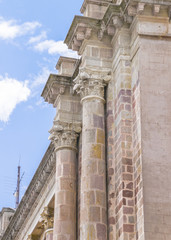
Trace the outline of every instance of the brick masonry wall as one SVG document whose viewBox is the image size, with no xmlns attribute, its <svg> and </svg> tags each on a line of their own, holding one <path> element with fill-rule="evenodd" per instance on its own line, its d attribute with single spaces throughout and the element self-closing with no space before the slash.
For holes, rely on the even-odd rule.
<svg viewBox="0 0 171 240">
<path fill-rule="evenodd" d="M 108 195 L 107 193 L 108 201 L 108 236 L 109 240 L 111 240 L 115 239 L 116 232 L 115 205 L 116 198 L 115 193 L 115 163 L 114 158 L 115 160 L 114 150 L 115 152 L 114 145 L 114 83 L 113 78 L 106 89 L 106 126 L 107 152 L 107 179 L 107 183 Z"/>
<path fill-rule="evenodd" d="M 132 98 L 133 120 L 133 154 L 134 176 L 134 187 L 135 201 L 136 227 L 135 232 L 136 230 L 136 240 L 143 240 L 145 236 L 144 235 L 144 217 L 143 198 L 143 194 L 142 163 L 142 156 L 141 135 L 141 122 L 140 95 L 140 91 L 139 70 L 139 56 L 138 51 L 137 53 L 133 60 L 132 61 L 132 87 L 133 91 Z"/>
<path fill-rule="evenodd" d="M 134 196 L 133 168 L 132 149 L 132 101 L 131 78 L 131 65 L 130 61 L 126 60 L 121 60 L 115 72 L 114 78 L 115 80 L 115 100 L 114 113 L 115 131 L 114 136 L 115 160 L 115 182 L 116 206 L 115 210 L 116 218 L 116 239 L 121 240 L 131 240 L 135 239 L 135 219 Z"/>
</svg>

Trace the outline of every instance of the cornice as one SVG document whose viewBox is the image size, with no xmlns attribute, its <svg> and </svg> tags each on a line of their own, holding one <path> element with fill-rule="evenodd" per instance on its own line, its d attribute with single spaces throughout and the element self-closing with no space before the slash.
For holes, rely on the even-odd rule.
<svg viewBox="0 0 171 240">
<path fill-rule="evenodd" d="M 66 86 L 70 86 L 72 85 L 71 81 L 71 77 L 62 75 L 50 74 L 50 75 L 41 95 L 44 99 L 47 102 L 51 104 L 55 104 L 54 103 L 58 95 L 63 94 L 65 91 Z"/>
<path fill-rule="evenodd" d="M 60 66 L 64 61 L 67 62 L 77 64 L 75 63 L 79 60 L 75 58 L 73 58 L 60 56 L 58 61 L 56 65 L 56 69 L 59 70 Z"/>
<path fill-rule="evenodd" d="M 98 19 L 82 16 L 75 16 L 68 33 L 64 42 L 69 46 L 67 47 L 71 49 L 79 52 L 84 41 L 85 40 L 89 40 L 96 35 L 96 39 L 102 41 L 105 34 L 109 37 L 113 37 L 115 35 L 116 29 L 120 29 L 123 25 L 129 28 L 134 18 L 142 15 L 147 17 L 150 16 L 158 18 L 163 17 L 171 19 L 171 0 L 162 1 L 164 0 L 123 0 L 120 5 L 112 3 L 107 2 L 109 5 L 104 15 L 103 19 Z M 86 0 L 84 4 L 86 4 Z"/>
<path fill-rule="evenodd" d="M 103 6 L 107 6 L 108 4 L 113 2 L 113 0 L 84 0 L 84 1 L 80 10 L 82 14 L 83 12 L 84 14 L 84 12 L 86 8 L 87 4 L 93 4 Z"/>
<path fill-rule="evenodd" d="M 52 143 L 51 143 L 48 148 L 33 178 L 24 195 L 21 201 L 6 230 L 1 240 L 8 240 L 15 239 L 16 236 L 18 232 L 21 228 L 24 223 L 24 221 L 29 213 L 36 199 L 39 195 L 42 189 L 53 169 L 55 165 L 55 158 L 54 147 Z"/>
<path fill-rule="evenodd" d="M 101 21 L 97 19 L 92 18 L 83 16 L 77 16 L 77 14 L 74 18 L 72 23 L 65 40 L 64 42 L 68 45 L 68 48 L 78 51 L 84 39 L 89 39 L 91 36 L 92 30 L 95 30 L 97 33 L 100 28 L 101 24 Z"/>
</svg>

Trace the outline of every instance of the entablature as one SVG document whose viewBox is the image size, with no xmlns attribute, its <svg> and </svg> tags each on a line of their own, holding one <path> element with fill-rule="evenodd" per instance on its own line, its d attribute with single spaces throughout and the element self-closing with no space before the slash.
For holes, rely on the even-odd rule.
<svg viewBox="0 0 171 240">
<path fill-rule="evenodd" d="M 103 17 L 105 12 L 107 8 L 110 3 L 114 2 L 114 0 L 84 0 L 84 1 L 81 8 L 81 14 L 82 12 L 84 16 L 91 17 L 98 19 L 104 18 Z"/>
<path fill-rule="evenodd" d="M 144 18 L 153 17 L 153 21 L 160 21 L 160 19 L 164 18 L 168 20 L 168 22 L 171 17 L 171 4 L 170 0 L 163 1 L 163 0 L 132 0 L 128 1 L 121 1 L 120 5 L 112 3 L 112 1 L 107 1 L 108 7 L 102 19 L 98 19 L 90 17 L 82 16 L 75 16 L 66 38 L 65 41 L 69 48 L 78 52 L 78 54 L 85 39 L 89 41 L 93 39 L 104 41 L 104 36 L 107 36 L 110 40 L 115 34 L 116 30 L 121 28 L 123 26 L 129 28 L 132 22 L 135 17 L 144 16 Z M 83 5 L 87 4 L 87 0 Z"/>
<path fill-rule="evenodd" d="M 73 74 L 75 70 L 77 63 L 79 60 L 80 59 L 66 57 L 60 56 L 60 57 L 56 65 L 56 69 L 58 70 L 58 74 L 60 75 L 69 76 L 71 77 Z"/>
</svg>

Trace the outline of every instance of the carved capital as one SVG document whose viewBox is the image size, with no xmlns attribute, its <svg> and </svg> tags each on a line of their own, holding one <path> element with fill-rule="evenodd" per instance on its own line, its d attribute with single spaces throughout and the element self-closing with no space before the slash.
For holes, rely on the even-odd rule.
<svg viewBox="0 0 171 240">
<path fill-rule="evenodd" d="M 53 143 L 55 145 L 55 149 L 58 150 L 64 148 L 68 148 L 72 149 L 77 150 L 77 141 L 78 133 L 82 132 L 81 131 L 81 124 L 79 123 L 65 123 L 58 121 L 54 121 L 54 124 L 52 128 L 49 132 L 50 132 L 50 136 L 49 138 Z"/>
<path fill-rule="evenodd" d="M 46 230 L 53 228 L 54 218 L 54 210 L 52 208 L 46 207 L 45 206 L 43 213 L 41 215 L 42 221 L 41 221 L 44 228 Z"/>
<path fill-rule="evenodd" d="M 39 238 L 39 236 L 31 234 L 32 235 L 28 235 L 27 240 L 38 240 Z"/>
<path fill-rule="evenodd" d="M 83 68 L 85 69 L 80 69 L 80 71 L 78 75 L 75 79 L 74 81 L 75 85 L 74 84 L 74 89 L 77 93 L 81 95 L 82 101 L 89 98 L 96 98 L 100 99 L 104 101 L 104 88 L 111 78 L 111 73 L 109 72 L 96 72 L 89 69 L 87 69 Z"/>
</svg>

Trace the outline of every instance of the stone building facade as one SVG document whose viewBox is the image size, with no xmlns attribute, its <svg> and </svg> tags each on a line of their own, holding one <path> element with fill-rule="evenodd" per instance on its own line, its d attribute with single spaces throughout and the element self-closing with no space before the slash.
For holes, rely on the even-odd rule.
<svg viewBox="0 0 171 240">
<path fill-rule="evenodd" d="M 85 0 L 81 8 L 82 16 L 75 16 L 65 40 L 69 48 L 78 52 L 81 57 L 79 60 L 70 58 L 60 57 L 56 67 L 58 71 L 57 75 L 51 73 L 42 93 L 42 98 L 56 108 L 56 115 L 50 131 L 50 137 L 51 143 L 7 229 L 1 240 L 127 240 L 171 240 L 171 234 L 171 110 L 170 106 L 171 98 L 171 0 Z"/>
</svg>

